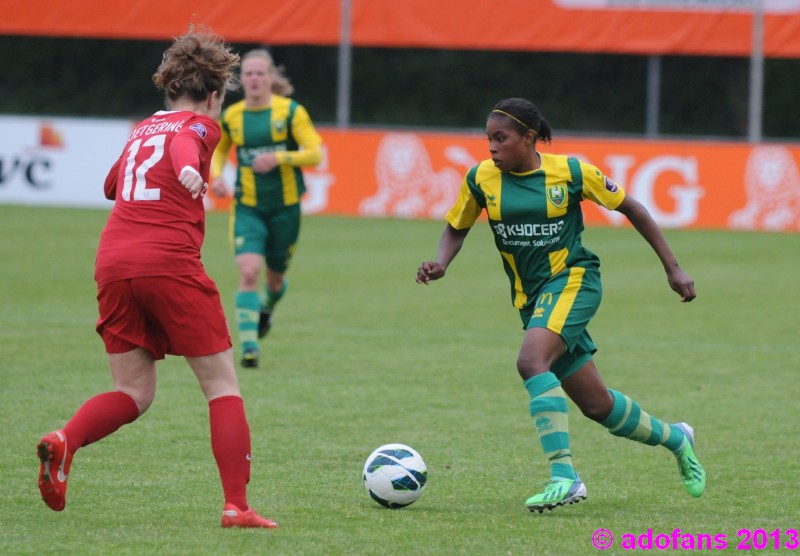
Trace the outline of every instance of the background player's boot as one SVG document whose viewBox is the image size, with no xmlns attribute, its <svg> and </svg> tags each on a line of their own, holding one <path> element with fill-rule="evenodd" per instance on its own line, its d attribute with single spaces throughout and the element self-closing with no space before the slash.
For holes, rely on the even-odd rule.
<svg viewBox="0 0 800 556">
<path fill-rule="evenodd" d="M 259 317 L 258 332 L 258 338 L 264 338 L 269 332 L 271 328 L 272 324 L 272 317 L 273 309 L 262 305 L 260 311 Z"/>
<path fill-rule="evenodd" d="M 244 350 L 241 362 L 242 367 L 250 368 L 254 368 L 258 367 L 259 363 L 259 351 L 255 348 L 249 347 Z"/>
</svg>

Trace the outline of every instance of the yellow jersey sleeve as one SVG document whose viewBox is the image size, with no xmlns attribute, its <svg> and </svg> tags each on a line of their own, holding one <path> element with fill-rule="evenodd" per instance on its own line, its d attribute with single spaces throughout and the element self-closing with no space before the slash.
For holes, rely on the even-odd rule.
<svg viewBox="0 0 800 556">
<path fill-rule="evenodd" d="M 307 111 L 303 106 L 298 105 L 292 119 L 291 134 L 301 149 L 294 151 L 280 151 L 275 153 L 278 164 L 298 167 L 315 166 L 322 161 L 322 138 L 316 130 Z"/>
<path fill-rule="evenodd" d="M 220 140 L 213 154 L 210 173 L 212 179 L 221 176 L 225 165 L 232 142 L 230 136 L 221 127 L 222 131 Z"/>
<path fill-rule="evenodd" d="M 621 204 L 625 197 L 625 192 L 622 187 L 617 184 L 610 178 L 606 176 L 596 167 L 583 161 L 579 161 L 583 179 L 583 189 L 582 194 L 584 199 L 588 199 L 610 210 L 614 210 Z"/>
<path fill-rule="evenodd" d="M 473 227 L 483 208 L 478 203 L 471 191 L 468 184 L 467 177 L 465 177 L 461 185 L 458 197 L 451 209 L 447 212 L 446 221 L 454 228 L 459 230 Z"/>
</svg>

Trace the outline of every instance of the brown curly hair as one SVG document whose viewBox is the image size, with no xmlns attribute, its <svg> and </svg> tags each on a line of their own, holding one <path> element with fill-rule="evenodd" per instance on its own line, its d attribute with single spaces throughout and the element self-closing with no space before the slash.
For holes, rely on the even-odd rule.
<svg viewBox="0 0 800 556">
<path fill-rule="evenodd" d="M 222 38 L 205 27 L 196 28 L 191 24 L 186 34 L 174 38 L 172 45 L 164 52 L 160 66 L 152 78 L 154 85 L 165 92 L 166 102 L 168 106 L 185 95 L 195 101 L 202 101 L 215 91 L 221 94 L 226 90 L 235 90 L 238 86 L 238 80 L 234 77 L 234 73 L 241 59 Z"/>
</svg>

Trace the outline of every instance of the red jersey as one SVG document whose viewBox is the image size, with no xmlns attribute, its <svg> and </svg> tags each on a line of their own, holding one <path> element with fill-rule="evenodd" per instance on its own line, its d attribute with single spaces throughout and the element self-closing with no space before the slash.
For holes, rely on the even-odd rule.
<svg viewBox="0 0 800 556">
<path fill-rule="evenodd" d="M 205 272 L 200 259 L 205 229 L 205 212 L 202 194 L 195 199 L 177 178 L 185 166 L 193 167 L 207 182 L 213 153 L 220 138 L 220 128 L 212 118 L 189 111 L 160 111 L 135 126 L 120 157 L 110 170 L 104 185 L 105 196 L 116 201 L 100 239 L 95 266 L 95 279 L 99 285 L 123 279 L 148 276 L 197 274 Z"/>
</svg>

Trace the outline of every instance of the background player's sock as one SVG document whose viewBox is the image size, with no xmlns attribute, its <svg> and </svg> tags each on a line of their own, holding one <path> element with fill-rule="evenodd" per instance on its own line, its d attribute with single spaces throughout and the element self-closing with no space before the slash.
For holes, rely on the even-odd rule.
<svg viewBox="0 0 800 556">
<path fill-rule="evenodd" d="M 288 287 L 288 281 L 284 279 L 280 290 L 274 292 L 268 288 L 266 288 L 265 298 L 264 302 L 264 306 L 268 309 L 273 309 L 278 302 L 284 295 Z"/>
<path fill-rule="evenodd" d="M 236 316 L 239 338 L 244 352 L 248 349 L 258 349 L 257 336 L 260 313 L 260 302 L 258 293 L 255 291 L 238 291 L 235 299 L 236 311 Z"/>
</svg>

